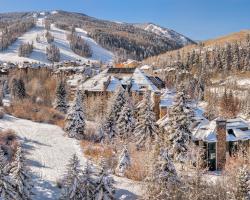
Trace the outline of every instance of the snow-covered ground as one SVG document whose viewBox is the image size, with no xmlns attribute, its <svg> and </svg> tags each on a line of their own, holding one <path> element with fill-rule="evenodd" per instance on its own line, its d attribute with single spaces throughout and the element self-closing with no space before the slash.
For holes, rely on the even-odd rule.
<svg viewBox="0 0 250 200">
<path fill-rule="evenodd" d="M 17 41 L 12 44 L 7 50 L 0 52 L 0 60 L 8 62 L 8 61 L 16 63 L 21 63 L 25 61 L 33 62 L 37 62 L 49 64 L 50 63 L 47 59 L 46 54 L 46 47 L 48 44 L 44 36 L 45 32 L 44 24 L 44 20 L 46 16 L 44 16 L 37 19 L 36 26 L 27 32 L 17 39 Z M 89 61 L 94 61 L 99 60 L 105 63 L 110 63 L 113 59 L 113 54 L 100 46 L 92 39 L 87 37 L 85 31 L 78 29 L 79 34 L 88 42 L 91 47 L 93 51 L 93 57 L 89 59 L 88 58 L 84 58 L 74 53 L 70 48 L 69 42 L 67 40 L 67 31 L 63 30 L 57 28 L 52 24 L 50 32 L 51 32 L 55 39 L 54 44 L 59 48 L 61 53 L 61 57 L 60 61 L 75 60 Z M 18 49 L 21 43 L 25 42 L 29 42 L 29 43 L 33 42 L 34 46 L 34 50 L 29 58 L 19 57 L 18 54 Z M 38 34 L 42 40 L 37 43 L 36 38 Z"/>
<path fill-rule="evenodd" d="M 56 186 L 56 181 L 62 177 L 65 171 L 65 166 L 72 155 L 76 153 L 80 159 L 82 165 L 86 164 L 86 161 L 81 150 L 81 148 L 77 141 L 69 138 L 65 136 L 65 132 L 59 127 L 52 125 L 34 122 L 17 118 L 5 114 L 4 119 L 0 119 L 0 130 L 7 129 L 13 129 L 19 137 L 27 154 L 28 163 L 34 175 L 35 184 L 35 200 L 59 199 L 60 190 Z M 114 177 L 115 181 L 115 187 L 117 188 L 116 199 L 136 199 L 136 196 L 142 195 L 142 189 L 140 185 L 130 180 L 122 178 Z"/>
<path fill-rule="evenodd" d="M 82 29 L 78 28 L 76 28 L 76 30 L 77 34 L 81 36 L 89 45 L 91 48 L 93 52 L 92 59 L 95 60 L 101 60 L 106 63 L 110 62 L 112 61 L 114 56 L 113 53 L 105 49 L 98 44 L 97 43 L 96 41 L 91 38 L 87 37 L 87 32 Z"/>
</svg>

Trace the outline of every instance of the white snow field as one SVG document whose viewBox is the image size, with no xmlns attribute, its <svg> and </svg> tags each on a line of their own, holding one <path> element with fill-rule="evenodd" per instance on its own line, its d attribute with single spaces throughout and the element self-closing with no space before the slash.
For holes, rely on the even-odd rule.
<svg viewBox="0 0 250 200">
<path fill-rule="evenodd" d="M 40 123 L 36 123 L 31 121 L 17 118 L 6 114 L 3 119 L 0 119 L 0 130 L 13 129 L 20 138 L 23 147 L 27 154 L 28 164 L 34 175 L 35 186 L 34 191 L 35 195 L 33 199 L 38 200 L 58 199 L 60 192 L 56 185 L 57 180 L 60 180 L 65 172 L 68 161 L 73 154 L 77 154 L 82 165 L 86 164 L 86 159 L 84 157 L 80 146 L 77 140 L 66 137 L 64 131 L 58 126 Z M 137 196 L 142 195 L 142 187 L 140 184 L 124 178 L 114 177 L 116 190 L 116 199 L 137 199 Z"/>
<path fill-rule="evenodd" d="M 14 42 L 7 50 L 0 52 L 0 60 L 6 62 L 21 63 L 25 61 L 40 63 L 50 64 L 50 61 L 47 60 L 46 53 L 46 47 L 48 44 L 44 36 L 45 32 L 44 23 L 44 19 L 47 17 L 45 16 L 37 19 L 36 26 L 29 31 L 25 33 Z M 114 55 L 112 53 L 98 45 L 93 39 L 87 37 L 86 32 L 81 29 L 78 29 L 79 34 L 84 38 L 93 50 L 93 54 L 92 58 L 85 58 L 78 55 L 73 52 L 70 48 L 69 42 L 67 40 L 67 36 L 68 32 L 57 28 L 52 24 L 50 32 L 51 32 L 55 39 L 53 43 L 60 49 L 61 56 L 60 61 L 74 60 L 91 61 L 97 61 L 95 60 L 101 61 L 105 63 L 112 63 Z M 18 56 L 18 49 L 21 43 L 25 42 L 29 42 L 29 43 L 33 42 L 34 46 L 34 49 L 29 58 L 21 57 Z M 41 41 L 37 42 L 36 38 L 39 34 Z"/>
</svg>

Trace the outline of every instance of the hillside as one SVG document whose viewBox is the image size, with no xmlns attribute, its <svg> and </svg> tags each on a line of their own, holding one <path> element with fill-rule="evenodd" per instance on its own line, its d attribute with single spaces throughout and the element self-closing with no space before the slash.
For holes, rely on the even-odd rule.
<svg viewBox="0 0 250 200">
<path fill-rule="evenodd" d="M 11 26 L 11 24 L 20 22 L 27 19 L 33 18 L 36 20 L 42 18 L 46 19 L 46 21 L 65 31 L 70 31 L 73 26 L 81 29 L 85 32 L 87 37 L 92 39 L 92 45 L 94 41 L 104 48 L 114 53 L 118 57 L 124 59 L 129 58 L 139 60 L 152 56 L 157 55 L 170 50 L 178 49 L 186 45 L 194 42 L 188 38 L 172 30 L 160 27 L 149 23 L 147 28 L 138 24 L 121 23 L 98 19 L 83 14 L 61 11 L 53 11 L 51 12 L 33 12 L 11 13 L 0 14 L 0 29 L 4 29 L 7 26 Z M 151 25 L 157 27 L 160 31 L 160 32 L 155 29 L 150 29 Z M 104 57 L 110 57 L 111 53 L 107 53 Z M 36 28 L 41 29 L 40 24 Z M 94 59 L 99 57 L 97 56 L 93 56 Z M 23 37 L 29 37 L 29 34 Z M 13 50 L 13 47 L 9 49 Z M 41 59 L 37 61 L 41 62 Z M 33 32 L 35 34 L 34 29 Z"/>
<path fill-rule="evenodd" d="M 168 57 L 175 57 L 179 51 L 182 54 L 190 53 L 194 50 L 195 51 L 199 51 L 201 46 L 203 48 L 212 50 L 213 49 L 220 46 L 220 47 L 224 47 L 225 45 L 229 43 L 232 44 L 236 42 L 241 43 L 245 43 L 245 40 L 248 34 L 250 34 L 250 30 L 242 30 L 242 31 L 230 34 L 216 38 L 207 40 L 200 43 L 200 46 L 199 45 L 191 44 L 184 46 L 184 47 L 177 50 L 169 51 L 167 52 L 156 56 L 150 57 L 144 60 L 144 63 L 149 64 L 153 64 L 159 66 L 167 65 L 166 64 L 166 62 L 165 62 Z"/>
<path fill-rule="evenodd" d="M 156 34 L 160 36 L 165 37 L 177 43 L 181 46 L 185 46 L 190 44 L 194 44 L 196 43 L 189 38 L 181 34 L 180 34 L 173 30 L 159 26 L 155 24 L 151 23 L 148 23 L 144 24 L 136 24 L 134 25 L 145 30 Z"/>
<path fill-rule="evenodd" d="M 21 36 L 17 38 L 18 39 L 5 50 L 0 51 L 0 57 L 1 61 L 5 61 L 18 62 L 16 63 L 27 61 L 32 62 L 36 62 L 48 64 L 51 62 L 47 60 L 46 51 L 46 47 L 49 45 L 45 37 L 45 25 L 46 13 L 40 13 L 40 16 L 32 15 L 36 22 L 35 26 Z M 85 58 L 80 56 L 76 54 L 71 50 L 69 42 L 67 38 L 68 31 L 57 28 L 54 24 L 51 24 L 50 32 L 53 36 L 54 40 L 53 44 L 57 46 L 60 50 L 61 57 L 59 61 L 73 60 L 92 61 L 96 60 L 101 61 L 105 63 L 109 63 L 112 62 L 114 56 L 113 53 L 103 48 L 99 45 L 92 39 L 87 36 L 85 31 L 81 29 L 77 29 L 76 32 L 80 37 L 82 37 L 91 48 L 93 52 L 92 56 L 89 58 Z M 32 53 L 31 53 L 29 57 L 18 57 L 18 50 L 19 46 L 23 43 L 29 43 L 33 43 L 34 49 Z M 31 14 L 22 14 L 17 15 L 13 15 L 20 17 L 20 16 L 31 17 Z M 37 41 L 37 37 L 38 35 L 41 41 Z M 6 17 L 2 19 L 10 19 L 10 17 Z M 15 17 L 12 18 L 15 20 Z"/>
</svg>

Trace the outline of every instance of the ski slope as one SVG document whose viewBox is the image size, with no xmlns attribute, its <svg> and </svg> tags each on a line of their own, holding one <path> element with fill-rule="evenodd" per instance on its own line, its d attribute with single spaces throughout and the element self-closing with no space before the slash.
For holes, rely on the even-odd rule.
<svg viewBox="0 0 250 200">
<path fill-rule="evenodd" d="M 54 125 L 38 123 L 13 117 L 9 115 L 5 115 L 3 119 L 0 119 L 0 130 L 12 129 L 18 135 L 27 154 L 28 164 L 33 172 L 35 181 L 34 186 L 35 186 L 34 193 L 35 193 L 34 200 L 40 200 L 57 199 L 60 195 L 60 190 L 56 186 L 56 181 L 61 179 L 66 169 L 66 165 L 73 154 L 77 154 L 83 166 L 86 162 L 86 161 L 77 140 L 66 137 L 64 131 L 60 128 Z M 114 177 L 116 190 L 116 199 L 136 199 L 139 194 L 141 196 L 142 190 L 140 185 L 130 180 L 122 178 Z"/>
<path fill-rule="evenodd" d="M 51 63 L 47 60 L 46 53 L 46 47 L 48 44 L 45 37 L 44 38 L 45 33 L 44 20 L 47 16 L 44 16 L 37 19 L 36 26 L 29 31 L 25 33 L 14 42 L 7 50 L 0 52 L 0 60 L 3 61 L 8 62 L 8 61 L 16 63 L 21 63 L 25 61 L 42 63 L 47 64 Z M 73 52 L 70 48 L 69 42 L 67 40 L 67 36 L 68 32 L 57 28 L 52 24 L 50 32 L 51 32 L 55 39 L 53 43 L 60 49 L 61 57 L 60 61 L 75 60 L 81 60 L 85 62 L 89 61 L 101 61 L 105 63 L 111 63 L 113 59 L 114 55 L 110 52 L 103 48 L 99 45 L 92 39 L 87 37 L 86 32 L 78 28 L 79 33 L 89 44 L 93 51 L 93 55 L 92 58 L 85 58 L 78 55 Z M 25 42 L 29 42 L 29 43 L 33 42 L 34 46 L 34 49 L 29 58 L 21 57 L 18 56 L 18 49 L 20 45 Z M 37 42 L 36 38 L 39 34 L 41 41 Z"/>
</svg>

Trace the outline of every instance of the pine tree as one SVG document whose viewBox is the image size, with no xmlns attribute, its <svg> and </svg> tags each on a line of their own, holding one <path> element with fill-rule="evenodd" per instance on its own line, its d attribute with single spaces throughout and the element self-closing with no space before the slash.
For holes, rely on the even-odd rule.
<svg viewBox="0 0 250 200">
<path fill-rule="evenodd" d="M 250 70 L 250 34 L 248 34 L 246 38 L 246 43 L 245 54 L 244 65 L 246 70 Z"/>
<path fill-rule="evenodd" d="M 126 140 L 131 137 L 131 135 L 133 132 L 135 126 L 135 122 L 133 109 L 131 101 L 129 98 L 126 98 L 127 100 L 122 109 L 120 113 L 120 115 L 117 122 L 117 128 L 119 136 L 121 139 Z"/>
<path fill-rule="evenodd" d="M 167 136 L 169 143 L 170 155 L 176 160 L 182 163 L 186 161 L 187 155 L 188 147 L 191 141 L 191 132 L 189 128 L 191 123 L 191 119 L 193 114 L 192 110 L 187 106 L 188 101 L 184 91 L 183 89 L 179 92 L 178 92 L 174 101 L 174 104 L 171 109 L 169 115 L 169 119 L 168 124 L 166 128 L 167 132 Z"/>
<path fill-rule="evenodd" d="M 80 200 L 85 199 L 84 192 L 83 178 L 82 175 L 83 173 L 81 169 L 80 168 L 80 162 L 77 156 L 74 154 L 72 158 L 69 160 L 69 164 L 67 166 L 67 170 L 62 182 L 62 194 L 60 198 L 60 200 Z"/>
<path fill-rule="evenodd" d="M 116 174 L 120 176 L 124 176 L 125 173 L 128 168 L 131 164 L 131 161 L 130 157 L 129 152 L 126 146 L 125 145 L 120 156 L 119 157 L 118 166 L 117 164 L 116 170 Z"/>
<path fill-rule="evenodd" d="M 126 101 L 125 98 L 125 90 L 124 90 L 121 85 L 116 92 L 113 98 L 109 107 L 107 115 L 105 120 L 103 124 L 102 131 L 103 129 L 104 138 L 103 138 L 105 141 L 112 142 L 115 137 L 116 135 L 117 137 L 117 122 L 119 118 L 120 114 L 121 111 Z"/>
<path fill-rule="evenodd" d="M 115 190 L 113 186 L 113 179 L 109 176 L 108 176 L 106 171 L 105 171 L 103 167 L 98 177 L 97 178 L 96 184 L 97 184 L 95 192 L 95 197 L 92 199 L 99 200 L 112 200 L 116 199 L 114 197 Z"/>
<path fill-rule="evenodd" d="M 240 168 L 237 177 L 237 193 L 236 198 L 239 200 L 250 200 L 250 173 L 247 167 L 248 166 L 244 166 Z"/>
<path fill-rule="evenodd" d="M 19 197 L 20 195 L 20 200 L 31 200 L 32 191 L 31 193 L 32 187 L 32 181 L 29 170 L 26 165 L 26 160 L 23 154 L 22 148 L 20 147 L 19 146 L 15 155 L 15 159 L 13 163 L 11 165 L 10 173 L 12 178 L 15 185 L 15 190 L 18 194 Z"/>
<path fill-rule="evenodd" d="M 152 108 L 151 92 L 149 91 L 147 91 L 144 96 L 143 100 L 140 106 L 138 119 L 136 125 L 134 132 L 134 133 L 136 140 L 136 144 L 138 150 L 147 146 L 148 147 L 151 145 L 152 141 L 157 139 L 158 137 L 158 132 L 157 127 L 155 114 Z"/>
<path fill-rule="evenodd" d="M 60 49 L 56 46 L 53 44 L 49 45 L 47 48 L 46 46 L 46 51 L 47 59 L 52 62 L 59 62 L 60 60 Z"/>
<path fill-rule="evenodd" d="M 18 195 L 18 194 L 16 191 L 15 184 L 13 180 L 9 174 L 10 170 L 9 172 L 10 167 L 8 162 L 6 158 L 2 149 L 0 147 L 0 199 L 6 200 L 10 200 L 17 199 Z"/>
<path fill-rule="evenodd" d="M 90 164 L 89 163 L 88 161 L 87 164 L 84 170 L 82 179 L 83 181 L 83 189 L 84 199 L 89 200 L 93 199 L 96 186 L 96 182 L 95 181 L 91 176 L 92 173 Z"/>
<path fill-rule="evenodd" d="M 11 88 L 11 95 L 13 99 L 16 98 L 18 89 L 18 83 L 17 79 L 13 78 L 15 79 L 12 79 Z"/>
<path fill-rule="evenodd" d="M 205 51 L 202 62 L 203 68 L 207 70 L 210 68 L 210 64 L 209 55 L 207 51 Z"/>
<path fill-rule="evenodd" d="M 240 66 L 240 57 L 239 46 L 237 42 L 235 42 L 233 46 L 233 57 L 232 59 L 233 65 L 235 69 L 235 70 L 239 70 L 241 69 Z"/>
<path fill-rule="evenodd" d="M 68 112 L 67 111 L 68 106 L 67 103 L 67 94 L 65 86 L 65 83 L 62 81 L 60 81 L 59 85 L 57 87 L 56 92 L 56 96 L 55 109 L 56 109 L 61 112 L 64 113 Z"/>
<path fill-rule="evenodd" d="M 5 97 L 8 93 L 9 95 L 9 87 L 8 82 L 6 79 L 3 84 L 3 97 Z"/>
<path fill-rule="evenodd" d="M 0 146 L 0 170 L 3 170 L 4 168 L 7 164 L 7 159 L 4 153 L 4 152 Z"/>
<path fill-rule="evenodd" d="M 17 83 L 17 90 L 18 88 L 17 93 L 17 97 L 20 99 L 22 99 L 26 97 L 26 92 L 25 85 L 24 81 L 20 78 Z"/>
<path fill-rule="evenodd" d="M 0 169 L 0 199 L 3 200 L 9 200 L 20 199 L 20 196 L 19 198 L 18 194 L 15 189 L 15 184 L 7 172 L 6 170 Z"/>
<path fill-rule="evenodd" d="M 74 138 L 80 139 L 84 137 L 85 127 L 86 126 L 85 119 L 84 110 L 83 110 L 81 93 L 78 89 L 74 102 L 69 111 L 66 120 L 66 124 L 65 129 L 68 134 L 69 137 Z"/>
<path fill-rule="evenodd" d="M 224 70 L 227 71 L 231 69 L 232 57 L 232 51 L 231 44 L 227 44 L 224 50 L 223 51 L 222 61 Z"/>
<path fill-rule="evenodd" d="M 19 79 L 13 79 L 12 82 L 12 97 L 15 98 L 20 99 L 24 99 L 26 97 L 26 93 L 25 84 L 21 78 Z"/>
<path fill-rule="evenodd" d="M 171 199 L 172 197 L 173 187 L 179 184 L 179 179 L 174 165 L 169 155 L 167 150 L 165 150 L 161 149 L 159 154 L 156 157 L 152 168 L 148 178 L 147 179 L 147 199 L 152 199 L 156 200 L 161 199 Z"/>
</svg>

